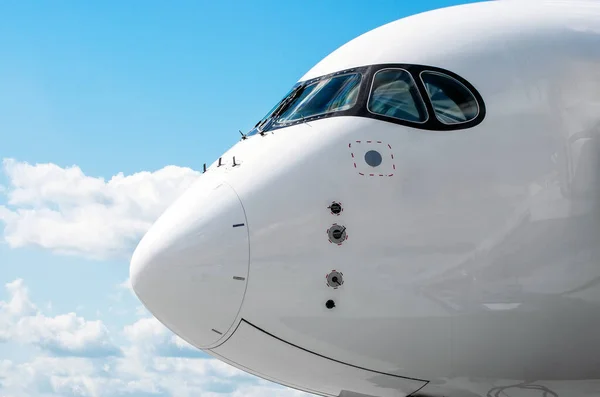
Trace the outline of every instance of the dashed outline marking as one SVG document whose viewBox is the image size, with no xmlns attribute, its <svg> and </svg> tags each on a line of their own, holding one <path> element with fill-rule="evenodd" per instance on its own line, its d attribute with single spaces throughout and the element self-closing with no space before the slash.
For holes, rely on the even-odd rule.
<svg viewBox="0 0 600 397">
<path fill-rule="evenodd" d="M 375 176 L 383 177 L 384 176 L 391 177 L 395 174 L 394 173 L 388 174 L 377 174 L 371 173 L 367 175 L 372 177 Z M 357 164 L 355 158 L 356 158 L 353 151 L 351 151 L 351 157 L 353 160 L 353 165 L 355 169 L 357 168 Z M 393 170 L 396 170 L 396 166 L 394 161 L 394 157 L 393 153 L 389 153 L 392 160 L 392 166 Z M 373 144 L 373 140 L 370 140 L 364 141 L 369 144 Z M 348 143 L 348 147 L 352 150 L 352 143 Z M 383 144 L 383 142 L 381 141 L 374 141 L 378 144 Z M 366 175 L 362 172 L 358 172 L 359 175 L 364 176 Z M 388 148 L 392 150 L 391 144 L 387 144 Z M 354 141 L 359 144 L 363 141 L 359 140 Z"/>
</svg>

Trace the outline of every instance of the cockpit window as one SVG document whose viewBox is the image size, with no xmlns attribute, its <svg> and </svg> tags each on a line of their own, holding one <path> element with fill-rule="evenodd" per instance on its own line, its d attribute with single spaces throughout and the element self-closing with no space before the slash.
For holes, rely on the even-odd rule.
<svg viewBox="0 0 600 397">
<path fill-rule="evenodd" d="M 246 134 L 242 133 L 243 138 L 257 134 L 265 136 L 267 131 L 273 131 L 297 124 L 308 123 L 330 117 L 358 117 L 375 119 L 393 124 L 434 131 L 447 131 L 471 128 L 482 122 L 486 114 L 485 102 L 476 88 L 463 78 L 450 71 L 432 66 L 396 63 L 354 67 L 329 74 L 297 82 L 285 96 Z"/>
<path fill-rule="evenodd" d="M 271 116 L 290 96 L 294 91 L 298 89 L 298 86 L 294 86 L 291 90 L 286 93 L 281 101 L 279 102 L 272 108 L 269 111 L 256 125 L 260 124 L 271 117 Z"/>
<path fill-rule="evenodd" d="M 400 69 L 384 69 L 377 72 L 374 77 L 371 91 L 367 107 L 370 112 L 376 114 L 413 122 L 422 123 L 426 121 L 428 117 L 425 105 L 420 95 L 416 85 L 411 75 L 406 70 Z"/>
<path fill-rule="evenodd" d="M 430 98 L 437 119 L 444 124 L 455 124 L 468 122 L 476 118 L 479 112 L 477 101 L 472 93 L 461 83 L 452 77 L 436 72 L 425 71 L 421 73 L 421 77 Z"/>
<path fill-rule="evenodd" d="M 276 123 L 284 124 L 311 117 L 332 112 L 337 112 L 350 109 L 356 104 L 360 85 L 361 78 L 360 74 L 355 73 L 324 79 L 301 88 L 300 90 L 292 100 L 276 118 Z"/>
</svg>

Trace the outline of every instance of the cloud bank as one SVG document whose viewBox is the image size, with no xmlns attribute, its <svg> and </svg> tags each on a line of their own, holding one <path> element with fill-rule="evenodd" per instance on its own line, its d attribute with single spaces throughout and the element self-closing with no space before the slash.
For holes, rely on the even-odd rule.
<svg viewBox="0 0 600 397">
<path fill-rule="evenodd" d="M 90 320 L 74 312 L 50 315 L 32 301 L 27 286 L 21 278 L 3 285 L 7 298 L 0 301 L 0 397 L 110 397 L 121 396 L 134 397 L 191 396 L 214 397 L 303 397 L 308 395 L 255 377 L 210 357 L 173 334 L 140 306 L 132 323 L 119 327 L 112 327 L 101 320 Z M 136 243 L 164 209 L 189 187 L 201 174 L 188 168 L 169 166 L 154 172 L 142 172 L 126 176 L 120 173 L 107 180 L 85 175 L 79 167 L 60 167 L 54 164 L 30 164 L 6 158 L 1 164 L 6 182 L 0 189 L 0 219 L 0 230 L 4 225 L 3 242 L 14 248 L 32 246 L 41 247 L 55 253 L 78 255 L 94 259 L 117 258 L 128 259 Z M 25 354 L 18 354 L 10 360 L 2 356 L 2 347 L 23 346 Z M 126 281 L 118 286 L 117 302 L 122 298 L 121 293 L 132 293 L 130 283 Z"/>
<path fill-rule="evenodd" d="M 38 246 L 58 253 L 75 254 L 97 259 L 116 257 L 128 258 L 137 242 L 158 216 L 202 174 L 185 167 L 168 166 L 154 172 L 141 172 L 126 176 L 120 173 L 107 180 L 85 175 L 78 166 L 64 168 L 51 163 L 34 165 L 5 158 L 2 163 L 3 172 L 9 182 L 0 191 L 6 198 L 6 205 L 0 205 L 0 222 L 4 223 L 4 241 L 12 247 Z"/>
<path fill-rule="evenodd" d="M 57 355 L 86 357 L 119 355 L 120 351 L 110 338 L 108 330 L 101 321 L 88 321 L 72 312 L 52 317 L 45 316 L 40 309 L 30 301 L 28 290 L 20 278 L 5 285 L 9 297 L 8 301 L 0 301 L 0 341 L 12 341 L 23 344 L 30 344 Z"/>
<path fill-rule="evenodd" d="M 31 361 L 19 362 L 0 359 L 0 397 L 55 397 L 59 396 L 100 397 L 127 396 L 131 397 L 166 396 L 189 397 L 193 396 L 214 397 L 303 397 L 309 395 L 262 380 L 234 368 L 199 351 L 174 335 L 155 319 L 150 317 L 140 319 L 112 333 L 100 320 L 90 321 L 71 313 L 48 318 L 29 298 L 29 294 L 23 280 L 19 279 L 5 285 L 9 298 L 5 301 L 0 301 L 0 341 L 31 345 L 39 349 L 39 353 Z M 123 341 L 117 346 L 113 340 L 119 338 Z"/>
</svg>

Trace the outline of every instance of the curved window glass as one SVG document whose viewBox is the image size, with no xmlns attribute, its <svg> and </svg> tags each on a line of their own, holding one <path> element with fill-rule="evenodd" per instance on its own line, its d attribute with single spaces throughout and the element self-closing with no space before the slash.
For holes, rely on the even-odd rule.
<svg viewBox="0 0 600 397">
<path fill-rule="evenodd" d="M 425 105 L 420 95 L 412 76 L 405 70 L 401 69 L 384 69 L 379 71 L 375 74 L 367 108 L 372 113 L 376 114 L 413 122 L 422 123 L 426 121 L 428 117 Z"/>
<path fill-rule="evenodd" d="M 324 79 L 301 88 L 299 93 L 294 98 L 283 110 L 277 117 L 275 121 L 282 124 L 293 122 L 306 118 L 328 113 L 341 111 L 350 109 L 356 104 L 360 85 L 361 78 L 361 74 L 349 74 L 325 79 Z"/>
<path fill-rule="evenodd" d="M 291 90 L 286 93 L 281 101 L 280 101 L 271 109 L 267 113 L 257 124 L 258 125 L 269 119 L 270 117 L 282 104 L 284 102 L 288 99 L 293 92 L 299 88 L 298 86 L 294 86 Z"/>
<path fill-rule="evenodd" d="M 477 101 L 472 93 L 462 83 L 451 77 L 440 73 L 425 71 L 421 73 L 421 77 L 430 98 L 437 119 L 444 124 L 455 124 L 467 122 L 476 118 L 479 112 Z"/>
<path fill-rule="evenodd" d="M 431 66 L 396 63 L 359 66 L 298 82 L 290 90 L 247 134 L 242 133 L 243 137 L 261 134 L 301 123 L 337 116 L 369 118 L 425 130 L 446 131 L 471 128 L 479 124 L 485 118 L 486 108 L 484 100 L 474 87 L 462 77 L 446 70 Z"/>
</svg>

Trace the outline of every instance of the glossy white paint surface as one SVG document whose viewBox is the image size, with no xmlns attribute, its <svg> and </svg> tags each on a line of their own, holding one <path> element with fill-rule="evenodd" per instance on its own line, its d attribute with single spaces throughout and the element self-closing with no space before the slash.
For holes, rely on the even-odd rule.
<svg viewBox="0 0 600 397">
<path fill-rule="evenodd" d="M 217 351 L 221 358 L 236 356 L 240 350 L 245 352 L 244 365 L 244 370 L 276 382 L 289 381 L 290 371 L 294 373 L 294 383 L 289 386 L 312 392 L 336 396 L 340 393 L 338 379 L 345 379 L 344 389 L 369 395 L 374 393 L 382 397 L 395 397 L 404 396 L 424 386 L 427 382 L 418 380 L 387 376 L 362 369 L 341 364 L 302 350 L 272 337 L 257 329 L 244 321 L 229 340 L 219 348 L 212 351 L 213 356 Z M 269 350 L 269 359 L 265 361 L 264 357 L 266 346 Z"/>
<path fill-rule="evenodd" d="M 239 198 L 229 185 L 216 179 L 203 178 L 161 216 L 139 244 L 131 261 L 131 281 L 139 298 L 158 319 L 176 332 L 187 335 L 196 346 L 205 347 L 218 342 L 234 323 L 243 302 L 248 274 L 249 254 L 247 227 L 232 227 L 237 224 L 246 224 L 246 219 Z"/>
<path fill-rule="evenodd" d="M 484 99 L 487 113 L 482 123 L 472 128 L 453 131 L 427 131 L 366 118 L 335 117 L 292 126 L 240 141 L 222 156 L 223 166 L 214 163 L 193 187 L 161 217 L 141 242 L 132 260 L 132 280 L 136 293 L 156 317 L 184 339 L 235 366 L 268 379 L 322 395 L 338 396 L 343 390 L 373 396 L 405 396 L 419 389 L 419 396 L 480 397 L 499 391 L 494 387 L 517 385 L 501 392 L 510 397 L 544 396 L 543 391 L 527 389 L 522 382 L 543 386 L 564 397 L 600 396 L 600 157 L 600 3 L 591 1 L 562 3 L 502 1 L 453 7 L 411 17 L 369 32 L 337 50 L 306 74 L 303 80 L 355 66 L 389 62 L 426 64 L 455 72 L 475 86 Z M 334 223 L 347 226 L 348 240 L 339 246 L 328 241 L 326 230 Z M 370 173 L 363 154 L 375 146 L 385 161 Z M 337 289 L 326 286 L 325 275 L 334 269 L 344 272 L 344 285 Z M 333 200 L 343 203 L 344 212 L 336 217 L 326 208 Z M 331 311 L 324 306 L 330 298 L 337 304 Z"/>
</svg>

